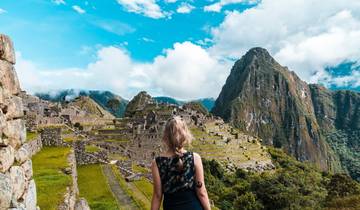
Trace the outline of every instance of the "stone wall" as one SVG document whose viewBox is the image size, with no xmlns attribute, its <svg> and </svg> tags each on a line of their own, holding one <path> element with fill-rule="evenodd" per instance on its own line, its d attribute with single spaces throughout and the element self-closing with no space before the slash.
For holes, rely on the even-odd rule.
<svg viewBox="0 0 360 210">
<path fill-rule="evenodd" d="M 90 210 L 90 209 L 86 200 L 86 199 L 82 198 L 78 198 L 79 194 L 78 184 L 77 182 L 78 178 L 77 171 L 77 162 L 76 160 L 74 151 L 72 150 L 68 157 L 69 167 L 70 168 L 65 169 L 65 173 L 71 174 L 72 180 L 72 185 L 68 187 L 64 196 L 64 201 L 59 205 L 58 209 L 61 210 Z"/>
<path fill-rule="evenodd" d="M 78 197 L 79 192 L 77 182 L 77 176 L 76 161 L 75 156 L 73 151 L 68 155 L 69 168 L 66 169 L 66 173 L 71 174 L 72 178 L 72 185 L 68 187 L 67 186 L 67 190 L 64 196 L 64 200 L 60 205 L 58 209 L 61 210 L 73 210 L 75 206 L 77 195 Z"/>
<path fill-rule="evenodd" d="M 103 163 L 108 163 L 108 156 L 106 152 L 104 151 L 89 153 L 85 151 L 85 145 L 86 143 L 82 141 L 77 141 L 74 143 L 74 147 L 77 164 L 82 165 L 90 164 Z"/>
<path fill-rule="evenodd" d="M 25 143 L 23 146 L 28 152 L 29 153 L 29 157 L 31 157 L 41 150 L 42 148 L 42 142 L 40 137 L 37 137 L 37 138 L 31 141 Z"/>
<path fill-rule="evenodd" d="M 23 145 L 26 139 L 26 133 L 22 100 L 19 96 L 20 90 L 19 82 L 13 65 L 15 64 L 15 55 L 12 43 L 9 37 L 0 34 L 0 130 L 1 134 L 0 143 L 0 209 L 19 209 L 36 210 L 36 190 L 35 183 L 32 177 L 33 173 L 32 168 L 32 163 L 27 150 Z"/>
<path fill-rule="evenodd" d="M 44 128 L 40 131 L 42 144 L 44 146 L 62 146 L 64 143 L 61 137 L 61 128 L 55 127 L 54 128 L 50 127 L 45 127 L 47 128 Z"/>
</svg>

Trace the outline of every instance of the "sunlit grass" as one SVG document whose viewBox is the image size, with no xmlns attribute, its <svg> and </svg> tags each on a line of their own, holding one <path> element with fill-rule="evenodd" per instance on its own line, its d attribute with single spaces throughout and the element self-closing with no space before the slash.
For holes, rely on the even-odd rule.
<svg viewBox="0 0 360 210">
<path fill-rule="evenodd" d="M 42 150 L 32 157 L 33 164 L 34 178 L 36 183 L 37 191 L 37 202 L 40 208 L 48 210 L 53 210 L 57 209 L 58 205 L 63 201 L 65 192 L 66 192 L 66 187 L 71 185 L 72 181 L 71 176 L 65 174 L 60 170 L 69 166 L 68 164 L 67 157 L 70 151 L 70 148 L 54 147 L 43 147 Z"/>
<path fill-rule="evenodd" d="M 85 151 L 90 153 L 99 152 L 101 149 L 98 147 L 94 145 L 85 145 Z"/>
<path fill-rule="evenodd" d="M 78 166 L 77 171 L 78 169 L 78 182 L 80 197 L 84 197 L 88 202 L 91 209 L 98 210 L 114 210 L 118 209 L 118 206 L 116 200 L 113 195 L 108 184 L 104 175 L 101 168 L 101 165 L 97 164 L 87 165 Z"/>
<path fill-rule="evenodd" d="M 39 134 L 36 132 L 31 132 L 27 131 L 26 136 L 26 141 L 28 141 L 28 142 L 36 139 L 37 138 Z"/>
</svg>

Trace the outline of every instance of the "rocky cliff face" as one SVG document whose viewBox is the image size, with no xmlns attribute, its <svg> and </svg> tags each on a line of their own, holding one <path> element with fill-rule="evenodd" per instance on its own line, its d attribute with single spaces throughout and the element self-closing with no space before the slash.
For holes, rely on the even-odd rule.
<svg viewBox="0 0 360 210">
<path fill-rule="evenodd" d="M 360 93 L 352 91 L 331 91 L 319 85 L 310 85 L 315 113 L 318 122 L 321 128 L 322 133 L 327 142 L 335 153 L 342 165 L 342 169 L 360 182 Z"/>
<path fill-rule="evenodd" d="M 303 161 L 308 160 L 314 162 L 321 168 L 326 170 L 332 167 L 333 159 L 330 148 L 322 136 L 320 127 L 316 117 L 314 106 L 310 87 L 295 74 L 275 61 L 265 49 L 259 48 L 254 48 L 249 51 L 239 60 L 234 65 L 229 76 L 226 81 L 212 111 L 216 115 L 220 116 L 237 127 L 252 134 L 254 134 L 262 138 L 265 144 L 284 148 L 298 159 Z"/>
<path fill-rule="evenodd" d="M 26 138 L 25 121 L 22 119 L 24 114 L 23 109 L 22 100 L 19 96 L 20 92 L 20 86 L 13 64 L 15 64 L 15 56 L 13 46 L 11 40 L 6 36 L 0 34 L 0 133 L 2 134 L 0 142 L 0 209 L 21 209 L 36 210 L 36 190 L 35 183 L 32 177 L 32 164 L 29 153 L 24 145 Z"/>
</svg>

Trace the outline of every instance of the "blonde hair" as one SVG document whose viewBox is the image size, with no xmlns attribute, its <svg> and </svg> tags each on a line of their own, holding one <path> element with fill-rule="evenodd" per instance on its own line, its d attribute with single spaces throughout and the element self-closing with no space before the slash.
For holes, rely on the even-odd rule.
<svg viewBox="0 0 360 210">
<path fill-rule="evenodd" d="M 169 149 L 173 151 L 176 155 L 178 159 L 177 165 L 179 170 L 183 170 L 183 160 L 182 162 L 181 158 L 183 155 L 180 150 L 184 147 L 185 144 L 190 144 L 193 138 L 193 137 L 184 120 L 183 120 L 178 116 L 174 116 L 168 120 L 165 126 L 165 128 L 163 136 L 163 140 L 167 145 Z"/>
</svg>

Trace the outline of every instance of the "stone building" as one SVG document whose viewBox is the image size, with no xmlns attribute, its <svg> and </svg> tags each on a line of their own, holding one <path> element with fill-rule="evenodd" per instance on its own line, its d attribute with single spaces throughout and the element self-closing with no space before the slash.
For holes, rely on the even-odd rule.
<svg viewBox="0 0 360 210">
<path fill-rule="evenodd" d="M 36 190 L 35 183 L 32 177 L 33 173 L 32 168 L 32 163 L 27 150 L 23 145 L 26 139 L 26 133 L 22 100 L 19 96 L 21 90 L 17 76 L 13 65 L 15 64 L 15 55 L 12 42 L 6 35 L 0 35 L 0 122 L 0 131 L 2 135 L 0 142 L 0 209 L 19 209 L 36 210 Z"/>
</svg>

